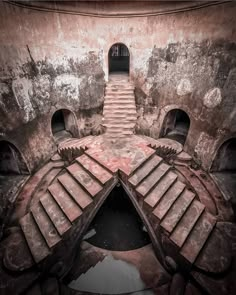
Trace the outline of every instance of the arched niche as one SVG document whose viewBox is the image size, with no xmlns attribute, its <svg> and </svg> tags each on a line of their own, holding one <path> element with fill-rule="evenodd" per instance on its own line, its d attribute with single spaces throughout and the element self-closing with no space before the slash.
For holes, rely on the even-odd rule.
<svg viewBox="0 0 236 295">
<path fill-rule="evenodd" d="M 160 134 L 160 137 L 164 137 L 172 139 L 177 141 L 184 145 L 185 142 L 187 137 L 190 125 L 190 119 L 187 113 L 184 111 L 180 109 L 171 109 L 166 115 L 164 119 Z"/>
<path fill-rule="evenodd" d="M 225 171 L 232 172 L 236 172 L 236 138 L 233 138 L 226 140 L 219 148 L 216 155 L 212 165 L 211 171 L 214 172 L 221 172 Z"/>
<path fill-rule="evenodd" d="M 121 43 L 114 43 L 110 48 L 108 54 L 108 58 L 109 74 L 113 73 L 124 73 L 129 74 L 130 68 L 130 55 L 128 47 L 125 44 Z"/>
<path fill-rule="evenodd" d="M 0 141 L 0 175 L 14 175 L 29 174 L 29 171 L 25 161 L 22 156 L 20 152 L 16 147 L 16 146 L 11 143 L 7 141 L 3 140 L 4 141 Z"/>
<path fill-rule="evenodd" d="M 77 121 L 74 113 L 69 110 L 65 109 L 60 109 L 55 112 L 52 117 L 51 122 L 51 129 L 53 136 L 57 138 L 61 136 L 66 137 L 76 137 L 77 135 Z"/>
</svg>

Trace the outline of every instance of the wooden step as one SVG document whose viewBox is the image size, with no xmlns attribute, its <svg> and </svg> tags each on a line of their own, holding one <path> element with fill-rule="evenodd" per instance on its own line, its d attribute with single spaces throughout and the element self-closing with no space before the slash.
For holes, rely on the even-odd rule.
<svg viewBox="0 0 236 295">
<path fill-rule="evenodd" d="M 49 248 L 36 223 L 31 213 L 26 214 L 23 218 L 21 218 L 19 222 L 26 239 L 28 245 L 31 253 L 36 263 L 40 262 L 41 261 L 51 253 Z"/>
<path fill-rule="evenodd" d="M 75 201 L 71 197 L 64 188 L 59 182 L 52 184 L 48 189 L 48 190 L 51 194 L 61 209 L 70 221 L 71 222 L 75 221 L 75 220 L 81 216 L 82 212 L 82 211 Z"/>
<path fill-rule="evenodd" d="M 70 173 L 80 184 L 92 197 L 96 196 L 102 189 L 102 187 L 96 179 L 91 177 L 90 173 L 89 175 L 77 162 L 67 167 L 67 169 Z"/>
<path fill-rule="evenodd" d="M 177 245 L 181 248 L 191 231 L 197 221 L 203 212 L 205 207 L 204 205 L 195 199 L 193 201 L 184 215 L 172 233 L 170 237 L 171 240 Z"/>
<path fill-rule="evenodd" d="M 171 172 L 166 173 L 163 178 L 159 181 L 155 188 L 151 191 L 151 193 L 147 195 L 144 201 L 145 205 L 148 209 L 153 210 L 154 207 L 158 204 L 162 197 L 166 197 L 164 196 L 167 191 L 177 179 L 177 175 L 174 173 L 170 171 Z"/>
<path fill-rule="evenodd" d="M 113 176 L 106 170 L 100 165 L 85 154 L 84 154 L 76 159 L 76 161 L 82 165 L 87 171 L 88 172 L 92 174 L 102 185 L 106 184 Z"/>
<path fill-rule="evenodd" d="M 170 166 L 165 163 L 161 163 L 139 184 L 136 190 L 136 191 L 144 197 L 148 194 L 161 179 L 167 172 L 170 168 Z"/>
<path fill-rule="evenodd" d="M 152 213 L 155 217 L 161 221 L 166 214 L 169 210 L 175 201 L 183 191 L 185 187 L 185 184 L 177 180 L 170 188 L 166 193 L 164 198 L 162 198 Z"/>
<path fill-rule="evenodd" d="M 205 210 L 198 220 L 191 233 L 188 237 L 183 246 L 180 252 L 180 254 L 186 258 L 190 263 L 194 263 L 197 257 L 207 240 L 216 223 L 216 219 L 213 215 L 209 214 Z M 211 254 L 214 255 L 214 253 Z"/>
<path fill-rule="evenodd" d="M 161 225 L 167 232 L 171 233 L 179 221 L 182 217 L 189 206 L 193 200 L 195 196 L 193 193 L 186 189 L 183 192 L 175 202 L 168 212 L 164 218 L 161 223 Z"/>
<path fill-rule="evenodd" d="M 160 156 L 155 155 L 154 157 L 148 159 L 140 168 L 138 167 L 136 171 L 137 172 L 132 173 L 132 175 L 129 179 L 129 181 L 132 185 L 136 187 L 140 182 L 152 172 L 154 168 L 155 168 L 162 162 L 162 158 L 158 157 Z"/>
<path fill-rule="evenodd" d="M 92 200 L 87 192 L 83 190 L 81 186 L 79 184 L 72 176 L 67 173 L 66 173 L 61 176 L 58 177 L 59 182 L 60 182 L 65 189 L 70 195 L 74 200 L 80 207 L 83 211 L 92 203 Z"/>
<path fill-rule="evenodd" d="M 40 201 L 46 212 L 56 228 L 58 232 L 61 236 L 71 228 L 71 224 L 70 222 L 65 215 L 58 205 L 49 192 L 46 192 L 44 196 L 40 199 Z"/>
</svg>

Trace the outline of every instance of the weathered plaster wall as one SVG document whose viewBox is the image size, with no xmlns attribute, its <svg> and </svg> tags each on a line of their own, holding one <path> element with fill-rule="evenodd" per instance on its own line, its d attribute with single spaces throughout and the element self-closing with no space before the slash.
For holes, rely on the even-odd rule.
<svg viewBox="0 0 236 295">
<path fill-rule="evenodd" d="M 50 127 L 51 116 L 56 109 L 67 108 L 75 111 L 78 121 L 79 134 L 85 135 L 96 131 L 99 127 L 103 102 L 104 80 L 108 78 L 108 63 L 107 56 L 110 46 L 117 42 L 125 43 L 131 52 L 130 73 L 136 87 L 136 98 L 138 114 L 137 132 L 158 137 L 165 114 L 172 108 L 181 108 L 187 112 L 191 120 L 189 134 L 184 148 L 199 160 L 205 168 L 209 168 L 214 155 L 221 142 L 236 133 L 236 110 L 234 105 L 236 90 L 236 30 L 236 4 L 229 3 L 182 13 L 144 17 L 122 18 L 104 18 L 36 11 L 12 6 L 6 3 L 0 3 L 0 117 L 0 127 L 1 137 L 8 139 L 21 149 L 31 169 L 35 168 L 43 161 L 47 159 L 51 151 L 56 150 Z"/>
</svg>

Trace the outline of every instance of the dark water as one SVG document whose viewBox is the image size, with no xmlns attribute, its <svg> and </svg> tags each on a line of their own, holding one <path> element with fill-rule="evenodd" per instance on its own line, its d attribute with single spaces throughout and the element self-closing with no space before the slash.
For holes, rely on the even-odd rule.
<svg viewBox="0 0 236 295">
<path fill-rule="evenodd" d="M 142 247 L 150 243 L 150 239 L 148 233 L 144 230 L 144 226 L 141 220 L 132 203 L 127 195 L 121 186 L 114 189 L 98 212 L 91 224 L 89 230 L 90 231 L 93 229 L 96 233 L 91 237 L 86 240 L 93 245 L 101 248 L 110 250 L 123 251 L 135 249 Z"/>
</svg>

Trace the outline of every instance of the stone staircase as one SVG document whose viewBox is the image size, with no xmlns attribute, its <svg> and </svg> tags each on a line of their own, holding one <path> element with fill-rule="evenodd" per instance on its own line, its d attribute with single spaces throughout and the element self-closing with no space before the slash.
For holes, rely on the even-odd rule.
<svg viewBox="0 0 236 295">
<path fill-rule="evenodd" d="M 200 202 L 198 198 L 185 184 L 180 181 L 169 165 L 164 162 L 163 159 L 156 155 L 152 155 L 131 173 L 128 179 L 128 183 L 132 188 L 135 193 L 137 199 L 149 221 L 154 229 L 161 227 L 162 231 L 167 238 L 171 251 L 174 255 L 179 257 L 180 261 L 184 261 L 187 266 L 195 265 L 205 271 L 209 271 L 209 264 L 213 264 L 215 268 L 214 272 L 223 272 L 230 265 L 230 259 L 228 254 L 223 249 L 219 249 L 219 253 L 214 258 L 205 250 L 211 242 L 216 223 L 216 217 L 206 211 L 206 207 Z M 225 259 L 224 263 L 219 262 L 220 255 Z"/>
<path fill-rule="evenodd" d="M 84 153 L 71 165 L 66 168 L 64 173 L 58 176 L 48 188 L 46 192 L 40 199 L 38 203 L 33 205 L 25 216 L 21 218 L 19 222 L 31 253 L 35 263 L 38 263 L 51 254 L 53 249 L 58 245 L 65 235 L 69 231 L 76 227 L 79 232 L 84 224 L 85 220 L 89 213 L 96 205 L 99 199 L 104 195 L 104 191 L 113 181 L 113 175 L 86 155 Z"/>
<path fill-rule="evenodd" d="M 127 77 L 120 75 L 116 75 L 108 82 L 106 88 L 104 105 L 103 114 L 103 124 L 106 128 L 106 135 L 110 138 L 116 138 L 125 137 L 133 134 L 136 122 L 137 116 L 135 103 L 134 90 L 134 86 L 129 82 Z"/>
</svg>

